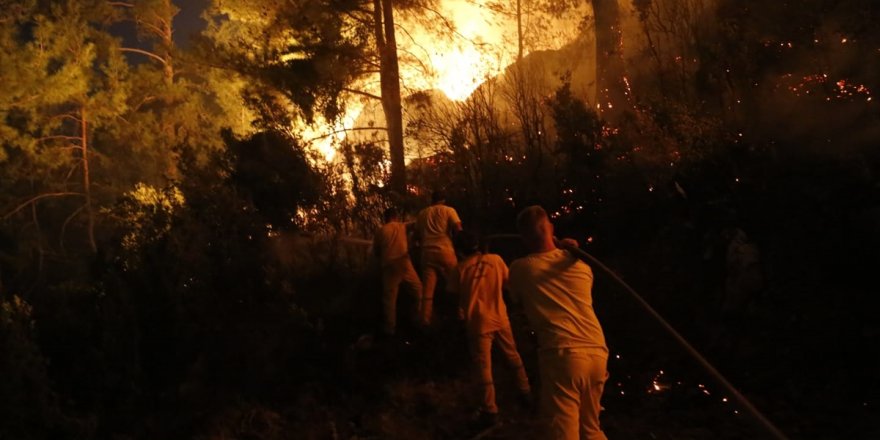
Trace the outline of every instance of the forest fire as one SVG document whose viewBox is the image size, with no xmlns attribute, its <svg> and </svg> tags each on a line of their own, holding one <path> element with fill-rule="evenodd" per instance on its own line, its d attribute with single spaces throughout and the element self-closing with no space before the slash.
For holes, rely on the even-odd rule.
<svg viewBox="0 0 880 440">
<path fill-rule="evenodd" d="M 487 57 L 482 54 L 474 47 L 468 47 L 464 49 L 458 48 L 440 53 L 436 48 L 428 49 L 437 51 L 435 55 L 431 57 L 431 64 L 437 77 L 436 83 L 432 86 L 442 91 L 446 96 L 454 101 L 463 101 L 487 78 L 498 74 L 501 70 L 498 65 L 485 65 L 489 62 Z"/>
<path fill-rule="evenodd" d="M 440 3 L 440 10 L 430 14 L 439 14 L 427 25 L 424 19 L 403 19 L 399 24 L 404 36 L 398 43 L 401 52 L 408 55 L 400 58 L 400 85 L 409 93 L 427 90 L 439 90 L 449 99 L 456 102 L 464 101 L 485 81 L 500 74 L 517 60 L 517 47 L 509 43 L 516 40 L 516 21 L 509 10 L 499 8 L 497 4 L 487 0 L 474 1 L 448 0 Z M 525 56 L 534 51 L 553 50 L 568 44 L 577 37 L 583 6 L 570 8 L 563 13 L 551 14 L 545 11 L 536 11 L 533 4 L 527 12 L 530 25 L 529 33 L 541 29 L 541 38 L 531 34 L 522 44 L 520 55 Z M 364 128 L 357 126 L 365 110 L 361 94 L 354 94 L 346 100 L 344 114 L 335 122 L 320 121 L 302 129 L 310 134 L 309 138 L 325 160 L 333 161 L 339 143 L 344 141 L 349 133 Z M 361 83 L 361 89 L 370 94 L 380 94 L 378 77 L 367 77 Z"/>
<path fill-rule="evenodd" d="M 778 2 L 751 0 L 129 0 L 0 1 L 0 322 L 0 439 L 145 438 L 543 439 L 584 424 L 606 438 L 880 438 L 877 372 L 880 344 L 874 261 L 880 244 L 880 126 L 874 96 L 880 84 L 880 9 L 865 0 Z M 574 419 L 552 403 L 571 391 L 591 398 Z M 590 423 L 562 425 L 583 415 Z"/>
</svg>

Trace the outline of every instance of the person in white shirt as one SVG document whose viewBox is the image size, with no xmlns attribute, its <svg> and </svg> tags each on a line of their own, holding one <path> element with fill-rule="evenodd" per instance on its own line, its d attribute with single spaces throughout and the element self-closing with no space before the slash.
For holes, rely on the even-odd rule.
<svg viewBox="0 0 880 440">
<path fill-rule="evenodd" d="M 382 268 L 383 297 L 382 297 L 384 321 L 383 326 L 384 333 L 391 336 L 396 332 L 397 300 L 400 284 L 405 284 L 410 292 L 415 296 L 417 303 L 421 302 L 422 292 L 422 285 L 409 257 L 406 225 L 399 221 L 399 216 L 395 208 L 389 208 L 384 212 L 385 224 L 376 232 L 373 242 L 373 248 Z"/>
<path fill-rule="evenodd" d="M 416 222 L 416 235 L 421 248 L 421 279 L 423 287 L 422 308 L 422 323 L 428 326 L 431 322 L 433 313 L 433 299 L 438 277 L 442 277 L 445 281 L 450 270 L 456 266 L 457 261 L 450 235 L 462 230 L 461 220 L 454 208 L 445 205 L 445 194 L 438 190 L 432 193 L 432 205 L 419 212 Z"/>
<path fill-rule="evenodd" d="M 509 288 L 514 297 L 520 300 L 532 328 L 537 334 L 539 348 L 540 408 L 550 434 L 547 438 L 563 440 L 606 440 L 599 423 L 600 400 L 607 377 L 607 364 L 608 352 L 602 328 L 592 306 L 592 293 L 593 275 L 589 266 L 564 250 L 557 248 L 552 224 L 543 208 L 531 205 L 517 216 L 517 227 L 529 254 L 511 263 Z M 566 244 L 571 245 L 574 240 L 567 240 Z"/>
</svg>

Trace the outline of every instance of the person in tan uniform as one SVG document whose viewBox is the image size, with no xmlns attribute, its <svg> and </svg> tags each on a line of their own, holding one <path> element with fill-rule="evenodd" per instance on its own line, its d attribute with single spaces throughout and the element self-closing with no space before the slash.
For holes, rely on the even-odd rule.
<svg viewBox="0 0 880 440">
<path fill-rule="evenodd" d="M 523 210 L 517 217 L 517 226 L 529 254 L 511 263 L 509 288 L 516 299 L 520 300 L 532 328 L 537 334 L 539 349 L 539 364 L 541 388 L 539 397 L 542 416 L 548 424 L 549 438 L 564 440 L 602 440 L 607 439 L 599 425 L 600 400 L 607 377 L 607 365 L 608 351 L 602 329 L 593 308 L 591 294 L 593 275 L 590 267 L 564 250 L 557 248 L 553 233 L 553 226 L 544 210 L 538 206 L 532 206 Z M 565 245 L 577 244 L 572 240 L 566 240 Z"/>
<path fill-rule="evenodd" d="M 498 408 L 496 403 L 491 361 L 491 350 L 493 343 L 499 348 L 515 373 L 521 400 L 528 401 L 531 393 L 528 379 L 520 356 L 517 350 L 502 293 L 502 287 L 508 280 L 508 267 L 500 256 L 491 253 L 483 254 L 478 249 L 479 239 L 470 231 L 461 231 L 455 238 L 456 248 L 464 259 L 451 271 L 447 285 L 448 292 L 459 295 L 459 318 L 465 321 L 470 351 L 476 365 L 476 373 L 482 389 L 482 402 L 478 416 L 474 423 L 476 429 L 494 425 L 497 421 Z"/>
<path fill-rule="evenodd" d="M 384 333 L 391 336 L 396 332 L 397 299 L 401 283 L 405 284 L 411 293 L 415 296 L 418 305 L 421 301 L 422 293 L 422 284 L 413 266 L 409 256 L 406 225 L 399 221 L 399 216 L 395 208 L 388 208 L 384 214 L 385 224 L 376 232 L 373 243 L 374 251 L 381 265 L 383 290 L 382 298 L 384 323 L 383 328 Z"/>
<path fill-rule="evenodd" d="M 416 233 L 421 249 L 421 278 L 423 286 L 422 316 L 423 324 L 427 325 L 431 323 L 433 312 L 434 293 L 439 276 L 446 280 L 449 271 L 458 263 L 456 257 L 450 234 L 453 234 L 461 230 L 461 221 L 455 209 L 445 205 L 445 196 L 442 191 L 437 190 L 432 193 L 432 205 L 419 212 L 416 222 Z"/>
</svg>

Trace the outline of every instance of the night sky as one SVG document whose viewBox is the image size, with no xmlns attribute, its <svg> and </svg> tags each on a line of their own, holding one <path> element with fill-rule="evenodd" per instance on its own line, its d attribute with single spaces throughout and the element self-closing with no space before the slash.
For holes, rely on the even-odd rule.
<svg viewBox="0 0 880 440">
<path fill-rule="evenodd" d="M 201 15 L 210 0 L 177 0 L 173 3 L 181 9 L 174 19 L 174 39 L 176 44 L 183 49 L 189 48 L 193 35 L 201 31 L 207 25 Z M 143 39 L 138 40 L 134 24 L 130 22 L 126 22 L 117 24 L 111 27 L 111 31 L 122 38 L 123 44 L 129 47 L 134 47 L 146 49 L 149 48 L 149 42 Z M 132 62 L 140 62 L 145 57 L 135 54 L 127 54 Z"/>
<path fill-rule="evenodd" d="M 206 24 L 201 15 L 206 7 L 209 0 L 178 0 L 173 2 L 181 9 L 174 21 L 175 31 L 175 42 L 182 47 L 188 47 L 192 35 L 202 30 Z"/>
</svg>

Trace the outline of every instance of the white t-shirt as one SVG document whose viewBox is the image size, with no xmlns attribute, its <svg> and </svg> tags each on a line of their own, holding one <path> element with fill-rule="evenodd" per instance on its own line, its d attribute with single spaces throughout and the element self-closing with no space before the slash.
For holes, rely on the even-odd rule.
<svg viewBox="0 0 880 440">
<path fill-rule="evenodd" d="M 593 281 L 593 274 L 589 266 L 562 249 L 556 249 L 548 252 L 530 254 L 513 262 L 510 268 L 510 277 L 508 287 L 512 294 L 521 301 L 532 328 L 536 331 L 540 349 L 575 348 L 587 348 L 608 354 L 603 331 L 593 308 L 591 292 Z"/>
<path fill-rule="evenodd" d="M 407 233 L 405 224 L 398 221 L 393 221 L 387 223 L 380 228 L 375 235 L 373 245 L 379 252 L 381 264 L 384 266 L 395 260 L 403 257 L 408 254 L 407 238 Z"/>
<path fill-rule="evenodd" d="M 462 223 L 457 213 L 452 207 L 441 204 L 435 204 L 424 209 L 417 215 L 416 226 L 419 232 L 422 248 L 438 248 L 453 251 L 453 247 L 449 232 L 456 225 Z"/>
</svg>

